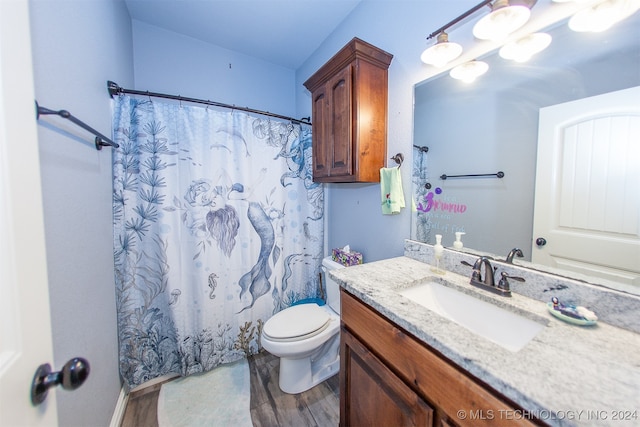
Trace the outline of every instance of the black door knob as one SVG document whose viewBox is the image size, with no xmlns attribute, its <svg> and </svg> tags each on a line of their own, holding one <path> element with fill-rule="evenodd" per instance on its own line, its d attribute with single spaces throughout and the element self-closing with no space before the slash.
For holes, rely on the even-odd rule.
<svg viewBox="0 0 640 427">
<path fill-rule="evenodd" d="M 87 360 L 79 357 L 76 357 L 68 361 L 63 367 L 61 371 L 51 372 L 51 368 L 48 363 L 39 366 L 34 376 L 31 391 L 31 399 L 34 406 L 40 404 L 46 399 L 49 388 L 61 385 L 64 390 L 74 390 L 81 386 L 88 377 L 90 370 L 89 364 Z"/>
<path fill-rule="evenodd" d="M 536 239 L 536 245 L 540 247 L 545 246 L 547 242 L 543 237 L 540 237 Z"/>
</svg>

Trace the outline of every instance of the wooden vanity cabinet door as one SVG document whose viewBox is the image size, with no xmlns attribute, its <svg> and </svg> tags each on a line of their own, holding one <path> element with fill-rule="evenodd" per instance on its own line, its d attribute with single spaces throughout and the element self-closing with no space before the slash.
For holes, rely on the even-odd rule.
<svg viewBox="0 0 640 427">
<path fill-rule="evenodd" d="M 330 117 L 328 118 L 330 134 L 327 139 L 328 143 L 326 149 L 329 154 L 330 166 L 330 174 L 333 178 L 344 176 L 350 176 L 354 174 L 353 168 L 354 164 L 352 156 L 353 152 L 353 136 L 352 125 L 353 121 L 352 110 L 352 65 L 349 65 L 335 75 L 328 83 L 330 94 Z"/>
<path fill-rule="evenodd" d="M 453 422 L 445 415 L 443 415 L 435 424 L 435 426 L 444 427 L 458 427 L 458 425 Z"/>
<path fill-rule="evenodd" d="M 480 384 L 461 368 L 436 353 L 424 343 L 405 331 L 354 296 L 341 289 L 341 337 L 350 335 L 389 371 L 395 373 L 391 376 L 403 383 L 418 396 L 422 397 L 435 411 L 436 426 L 488 427 L 502 426 L 507 427 L 518 426 L 529 427 L 544 423 L 521 418 L 511 419 L 499 415 L 517 409 L 504 396 Z M 351 347 L 347 347 L 352 341 L 349 337 L 341 341 L 341 417 L 344 410 L 347 414 L 353 403 L 342 399 L 349 399 L 360 394 L 370 394 L 370 387 L 366 388 L 357 382 L 348 382 L 353 357 Z M 379 412 L 386 412 L 388 404 L 383 400 L 380 404 L 370 403 Z M 461 410 L 470 416 L 461 418 L 456 415 Z M 378 397 L 371 394 L 370 400 Z"/>
<path fill-rule="evenodd" d="M 340 427 L 359 426 L 416 426 L 427 427 L 433 425 L 433 409 L 417 394 L 410 388 L 349 332 L 343 329 L 341 333 L 341 386 L 340 393 L 341 397 L 340 422 Z"/>
<path fill-rule="evenodd" d="M 330 155 L 329 150 L 331 145 L 329 140 L 331 133 L 329 117 L 331 116 L 329 105 L 329 93 L 327 89 L 328 85 L 326 84 L 315 90 L 312 94 L 312 126 L 313 142 L 312 146 L 313 164 L 313 174 L 314 180 L 329 177 L 330 173 L 330 165 L 328 160 Z"/>
<path fill-rule="evenodd" d="M 313 103 L 313 112 L 312 116 L 313 124 L 313 176 L 315 181 L 327 179 L 335 180 L 340 177 L 348 177 L 353 175 L 353 168 L 354 164 L 352 156 L 353 149 L 352 128 L 352 66 L 348 65 L 341 71 L 336 73 L 331 79 L 314 91 L 312 95 Z"/>
</svg>

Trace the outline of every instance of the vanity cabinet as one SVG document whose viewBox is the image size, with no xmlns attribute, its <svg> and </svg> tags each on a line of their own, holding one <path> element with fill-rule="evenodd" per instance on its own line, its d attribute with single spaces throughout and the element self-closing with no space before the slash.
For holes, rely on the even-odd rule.
<svg viewBox="0 0 640 427">
<path fill-rule="evenodd" d="M 341 295 L 340 404 L 340 426 L 387 425 L 452 427 L 459 426 L 532 426 L 537 424 L 518 415 L 517 407 L 508 400 L 465 372 L 431 348 L 396 325 L 343 289 Z"/>
<path fill-rule="evenodd" d="M 303 84 L 312 94 L 313 182 L 379 182 L 379 169 L 385 166 L 387 129 L 388 68 L 393 56 L 362 40 L 354 38 Z"/>
</svg>

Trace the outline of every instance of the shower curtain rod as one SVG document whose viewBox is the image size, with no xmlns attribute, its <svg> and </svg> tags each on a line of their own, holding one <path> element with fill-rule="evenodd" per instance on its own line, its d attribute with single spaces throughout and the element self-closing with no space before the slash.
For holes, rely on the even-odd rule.
<svg viewBox="0 0 640 427">
<path fill-rule="evenodd" d="M 203 104 L 235 110 L 239 110 L 261 115 L 278 118 L 290 121 L 293 123 L 311 125 L 310 117 L 305 117 L 301 119 L 297 119 L 290 117 L 259 110 L 216 102 L 207 100 L 198 99 L 160 93 L 121 88 L 117 83 L 111 81 L 107 81 L 108 91 L 111 97 L 118 94 L 128 94 L 141 95 L 151 97 L 163 98 L 187 102 Z"/>
</svg>

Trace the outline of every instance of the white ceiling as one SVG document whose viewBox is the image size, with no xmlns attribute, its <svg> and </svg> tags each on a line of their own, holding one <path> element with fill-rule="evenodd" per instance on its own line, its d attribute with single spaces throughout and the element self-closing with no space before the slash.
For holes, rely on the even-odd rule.
<svg viewBox="0 0 640 427">
<path fill-rule="evenodd" d="M 276 64 L 291 69 L 296 69 L 319 47 L 322 42 L 362 0 L 125 0 L 132 19 L 140 21 Z"/>
</svg>

